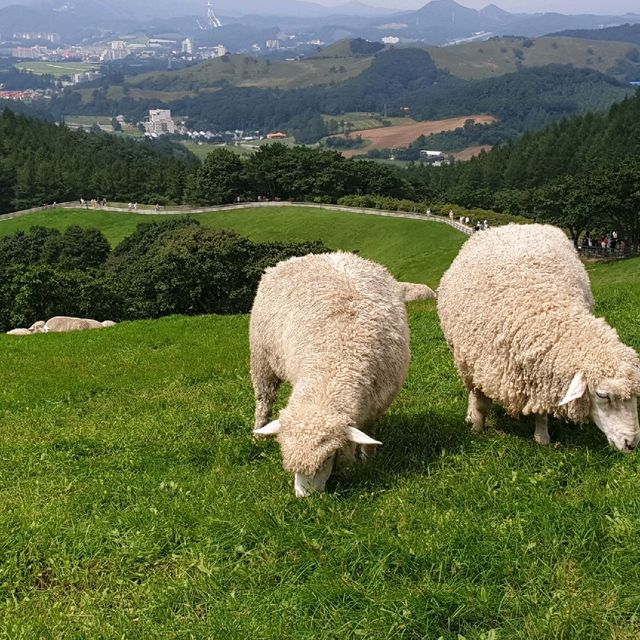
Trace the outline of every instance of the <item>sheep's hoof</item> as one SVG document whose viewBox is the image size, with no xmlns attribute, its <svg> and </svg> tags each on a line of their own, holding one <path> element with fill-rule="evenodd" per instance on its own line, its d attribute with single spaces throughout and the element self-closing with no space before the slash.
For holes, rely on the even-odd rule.
<svg viewBox="0 0 640 640">
<path fill-rule="evenodd" d="M 470 427 L 472 433 L 475 434 L 479 434 L 484 430 L 484 426 L 483 422 L 479 422 L 479 423 L 475 421 L 470 418 L 466 418 L 466 422 Z"/>
<path fill-rule="evenodd" d="M 539 444 L 545 446 L 550 444 L 551 440 L 549 434 L 537 434 L 537 432 L 534 436 L 534 441 Z"/>
</svg>

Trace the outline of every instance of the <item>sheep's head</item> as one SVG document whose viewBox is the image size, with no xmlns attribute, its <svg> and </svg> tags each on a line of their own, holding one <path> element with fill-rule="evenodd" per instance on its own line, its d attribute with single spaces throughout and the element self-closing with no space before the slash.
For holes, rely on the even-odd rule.
<svg viewBox="0 0 640 640">
<path fill-rule="evenodd" d="M 640 368 L 634 364 L 626 365 L 621 366 L 619 371 L 615 377 L 606 377 L 592 383 L 588 381 L 582 372 L 578 372 L 574 377 L 565 396 L 558 406 L 574 402 L 589 402 L 589 416 L 606 436 L 610 444 L 615 446 L 618 450 L 628 452 L 636 448 L 640 440 L 640 430 L 637 401 L 640 394 Z"/>
<path fill-rule="evenodd" d="M 368 448 L 379 446 L 380 443 L 353 426 L 343 416 L 311 416 L 299 422 L 291 420 L 291 416 L 284 409 L 278 419 L 253 432 L 256 437 L 264 437 L 277 436 L 280 442 L 284 468 L 295 473 L 295 494 L 299 497 L 305 497 L 317 492 L 323 492 L 328 479 L 335 468 L 349 464 L 355 459 L 355 450 L 358 445 Z"/>
</svg>

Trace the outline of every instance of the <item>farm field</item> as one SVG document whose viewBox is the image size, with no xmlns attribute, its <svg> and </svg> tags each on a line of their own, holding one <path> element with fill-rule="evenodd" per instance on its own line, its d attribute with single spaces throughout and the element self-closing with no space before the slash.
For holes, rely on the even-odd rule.
<svg viewBox="0 0 640 640">
<path fill-rule="evenodd" d="M 488 115 L 471 115 L 461 117 L 439 120 L 418 122 L 410 124 L 359 131 L 352 131 L 351 136 L 361 135 L 363 139 L 371 143 L 364 150 L 400 148 L 408 146 L 422 135 L 427 136 L 433 134 L 462 128 L 467 120 L 471 119 L 480 124 L 488 124 L 496 121 L 495 117 Z M 351 157 L 364 153 L 363 148 L 345 150 L 341 153 L 346 157 Z"/>
<path fill-rule="evenodd" d="M 338 116 L 328 115 L 323 115 L 323 120 L 328 124 L 332 122 L 350 124 L 352 130 L 362 131 L 372 129 L 376 129 L 381 127 L 381 119 L 390 122 L 392 126 L 398 126 L 414 124 L 418 121 L 408 117 L 385 117 L 381 114 L 362 112 L 347 112 Z"/>
<path fill-rule="evenodd" d="M 99 65 L 77 62 L 56 62 L 34 61 L 16 63 L 15 67 L 25 71 L 30 71 L 35 74 L 40 75 L 48 74 L 58 78 L 66 75 L 70 76 L 75 73 L 82 73 L 99 69 Z"/>
<path fill-rule="evenodd" d="M 122 324 L 106 331 L 11 338 L 0 335 L 0 550 L 0 636 L 20 640 L 40 637 L 388 639 L 545 640 L 551 638 L 634 640 L 639 636 L 640 578 L 638 477 L 640 457 L 613 452 L 595 426 L 578 428 L 552 421 L 553 445 L 543 449 L 532 442 L 532 422 L 508 419 L 500 410 L 492 410 L 489 432 L 473 437 L 463 424 L 467 401 L 441 334 L 432 301 L 410 305 L 413 359 L 409 379 L 376 432 L 384 444 L 376 458 L 330 481 L 327 494 L 300 501 L 293 496 L 292 479 L 282 468 L 277 445 L 252 440 L 253 397 L 248 372 L 247 316 L 176 318 Z M 442 224 L 339 214 L 335 217 L 301 212 L 297 223 L 291 212 L 272 213 L 217 220 L 222 214 L 201 218 L 243 228 L 254 237 L 319 237 L 329 245 L 363 242 L 367 255 L 388 265 L 398 277 L 436 282 L 464 238 Z M 632 346 L 640 349 L 640 260 L 588 266 L 599 308 Z M 69 220 L 117 218 L 108 229 L 112 242 L 132 215 L 64 211 Z M 6 224 L 39 220 L 39 214 L 0 223 L 2 233 Z"/>
</svg>

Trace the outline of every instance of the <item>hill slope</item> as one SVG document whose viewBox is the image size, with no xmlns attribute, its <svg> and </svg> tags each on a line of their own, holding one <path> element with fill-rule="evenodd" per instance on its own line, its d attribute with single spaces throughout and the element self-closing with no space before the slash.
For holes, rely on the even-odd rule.
<svg viewBox="0 0 640 640">
<path fill-rule="evenodd" d="M 488 432 L 473 438 L 464 424 L 466 402 L 431 302 L 414 306 L 410 313 L 413 357 L 409 380 L 376 431 L 384 445 L 375 459 L 330 481 L 328 494 L 301 501 L 293 497 L 292 478 L 283 470 L 277 445 L 252 440 L 253 397 L 248 374 L 247 317 L 175 318 L 124 324 L 109 330 L 71 334 L 47 334 L 18 339 L 0 335 L 0 490 L 3 502 L 0 536 L 3 557 L 0 608 L 0 629 L 10 638 L 77 635 L 78 627 L 92 637 L 209 637 L 250 638 L 424 637 L 507 638 L 515 640 L 556 637 L 636 639 L 640 628 L 633 613 L 637 602 L 638 456 L 613 453 L 594 425 L 580 429 L 552 421 L 555 446 L 543 449 L 530 440 L 534 425 L 491 411 Z M 639 349 L 637 262 L 634 282 L 616 267 L 593 268 L 598 304 L 626 340 Z M 417 266 L 428 270 L 432 245 L 425 241 Z M 401 261 L 407 259 L 400 244 L 395 251 Z"/>
<path fill-rule="evenodd" d="M 377 260 L 387 265 L 395 276 L 401 279 L 423 280 L 434 287 L 466 237 L 450 227 L 441 223 L 388 218 L 360 214 L 287 207 L 194 214 L 202 224 L 217 228 L 231 228 L 256 241 L 289 241 L 322 240 L 329 248 L 356 251 L 365 257 Z M 135 229 L 136 225 L 153 220 L 166 220 L 167 216 L 153 216 L 95 211 L 61 209 L 30 214 L 19 218 L 0 221 L 0 236 L 39 225 L 64 229 L 71 225 L 99 228 L 114 246 Z M 425 260 L 425 248 L 428 249 L 429 260 Z"/>
</svg>

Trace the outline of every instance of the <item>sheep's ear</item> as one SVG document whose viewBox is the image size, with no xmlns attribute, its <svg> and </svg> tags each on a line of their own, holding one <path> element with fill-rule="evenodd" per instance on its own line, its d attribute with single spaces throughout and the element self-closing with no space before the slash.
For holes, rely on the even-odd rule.
<svg viewBox="0 0 640 640">
<path fill-rule="evenodd" d="M 372 438 L 365 433 L 358 429 L 353 427 L 349 427 L 348 431 L 348 435 L 349 441 L 353 442 L 357 444 L 373 446 L 381 446 L 382 443 Z"/>
<path fill-rule="evenodd" d="M 279 420 L 276 420 L 260 428 L 253 431 L 253 435 L 256 437 L 260 437 L 264 438 L 277 435 L 280 430 L 280 425 Z"/>
<path fill-rule="evenodd" d="M 564 397 L 560 402 L 558 406 L 562 406 L 580 398 L 583 396 L 587 389 L 587 382 L 582 372 L 576 373 L 571 382 L 569 388 Z"/>
</svg>

